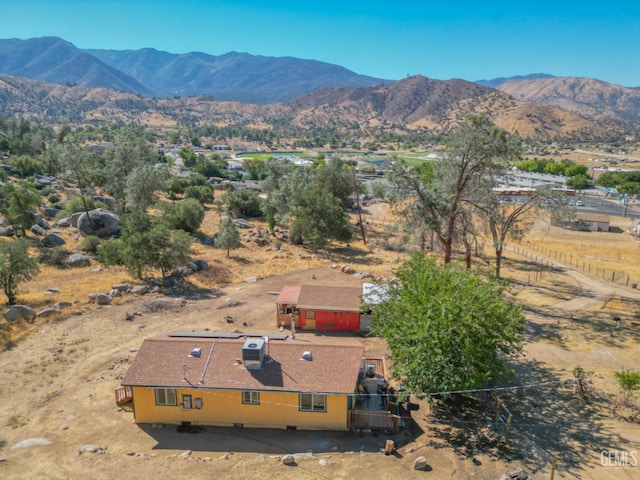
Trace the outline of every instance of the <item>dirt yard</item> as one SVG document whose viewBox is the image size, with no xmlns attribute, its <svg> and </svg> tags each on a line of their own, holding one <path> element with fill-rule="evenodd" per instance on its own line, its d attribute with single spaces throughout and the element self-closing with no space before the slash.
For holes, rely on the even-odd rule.
<svg viewBox="0 0 640 480">
<path fill-rule="evenodd" d="M 144 338 L 177 330 L 276 332 L 274 295 L 283 285 L 307 283 L 356 286 L 364 282 L 333 268 L 334 264 L 346 264 L 381 275 L 390 275 L 402 256 L 353 242 L 351 246 L 324 254 L 270 252 L 275 261 L 263 258 L 256 263 L 247 249 L 238 250 L 231 259 L 205 257 L 216 271 L 190 283 L 190 287 L 118 302 L 109 306 L 88 306 L 83 298 L 74 315 L 54 321 L 38 321 L 35 329 L 0 355 L 0 477 L 8 479 L 139 478 L 166 475 L 178 478 L 265 479 L 377 479 L 400 478 L 497 479 L 507 472 L 522 469 L 535 479 L 548 479 L 556 456 L 555 479 L 640 479 L 640 466 L 614 466 L 615 459 L 604 451 L 640 461 L 640 425 L 619 418 L 623 411 L 612 412 L 619 392 L 613 372 L 640 367 L 639 291 L 591 277 L 552 259 L 544 271 L 527 254 L 532 244 L 521 242 L 519 253 L 509 249 L 502 273 L 515 279 L 511 293 L 525 307 L 527 319 L 526 354 L 513 365 L 518 373 L 512 384 L 521 388 L 497 392 L 513 416 L 510 443 L 506 444 L 489 425 L 496 400 L 487 394 L 447 412 L 438 403 L 432 412 L 426 401 L 413 398 L 406 429 L 393 437 L 367 432 L 361 434 L 210 428 L 198 433 L 177 433 L 174 427 L 159 429 L 133 424 L 132 412 L 116 407 L 113 394 Z M 527 239 L 576 250 L 571 242 L 592 246 L 620 240 L 637 265 L 637 242 L 625 234 L 590 235 L 539 226 Z M 573 371 L 578 365 L 593 374 L 593 393 L 585 401 L 573 391 Z M 386 345 L 378 338 L 362 337 L 367 353 L 384 354 Z M 378 452 L 391 437 L 398 447 L 396 455 L 386 456 Z M 73 284 L 61 282 L 56 297 L 73 297 Z M 427 458 L 426 471 L 414 471 L 411 465 L 419 455 Z M 222 271 L 232 282 L 220 287 L 211 280 Z M 281 456 L 297 453 L 295 466 L 282 465 Z M 275 265 L 285 263 L 290 271 L 283 273 Z M 52 285 L 30 285 L 29 289 L 43 289 Z M 234 324 L 226 323 L 225 316 L 233 316 Z M 240 280 L 264 276 L 248 283 Z M 106 276 L 104 271 L 85 275 Z M 621 230 L 626 230 L 623 219 L 619 220 Z"/>
</svg>

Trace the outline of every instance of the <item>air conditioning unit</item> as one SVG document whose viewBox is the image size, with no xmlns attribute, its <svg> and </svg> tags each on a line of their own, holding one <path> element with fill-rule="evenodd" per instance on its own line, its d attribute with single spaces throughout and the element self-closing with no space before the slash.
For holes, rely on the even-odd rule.
<svg viewBox="0 0 640 480">
<path fill-rule="evenodd" d="M 242 358 L 244 365 L 247 369 L 258 369 L 262 368 L 265 355 L 265 342 L 264 338 L 249 338 L 245 340 L 242 349 Z"/>
</svg>

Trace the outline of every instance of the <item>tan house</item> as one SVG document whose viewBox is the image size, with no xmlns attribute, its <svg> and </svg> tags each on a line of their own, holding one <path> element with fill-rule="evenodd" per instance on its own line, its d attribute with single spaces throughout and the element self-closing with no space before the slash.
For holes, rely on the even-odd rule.
<svg viewBox="0 0 640 480">
<path fill-rule="evenodd" d="M 343 430 L 363 428 L 399 429 L 400 418 L 375 399 L 375 384 L 385 381 L 384 360 L 380 358 L 364 358 L 364 347 L 356 339 L 316 338 L 312 336 L 293 339 L 287 335 L 273 336 L 203 332 L 178 332 L 145 340 L 116 392 L 116 403 L 121 404 L 131 402 L 136 423 L 159 423 L 163 424 L 231 426 L 296 429 Z M 362 396 L 362 384 L 368 390 Z"/>
</svg>

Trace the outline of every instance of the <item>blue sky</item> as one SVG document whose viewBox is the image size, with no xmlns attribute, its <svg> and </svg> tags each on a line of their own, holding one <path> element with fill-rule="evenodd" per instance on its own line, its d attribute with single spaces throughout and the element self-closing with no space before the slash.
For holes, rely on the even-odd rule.
<svg viewBox="0 0 640 480">
<path fill-rule="evenodd" d="M 0 12 L 0 38 L 27 38 L 56 35 L 79 47 L 122 50 L 149 47 L 174 53 L 197 51 L 218 55 L 233 51 L 269 56 L 291 56 L 337 64 L 359 73 L 386 79 L 398 79 L 415 74 L 437 79 L 462 78 L 470 81 L 533 73 L 546 73 L 558 76 L 592 77 L 626 86 L 640 86 L 640 0 L 612 0 L 603 2 L 549 0 L 439 1 L 370 0 L 366 1 L 300 0 L 293 1 L 139 0 L 4 0 Z"/>
</svg>

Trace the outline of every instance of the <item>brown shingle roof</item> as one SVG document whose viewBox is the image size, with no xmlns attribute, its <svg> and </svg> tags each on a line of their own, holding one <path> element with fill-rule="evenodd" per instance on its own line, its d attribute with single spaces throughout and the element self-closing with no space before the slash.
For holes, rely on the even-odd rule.
<svg viewBox="0 0 640 480">
<path fill-rule="evenodd" d="M 242 349 L 245 339 L 187 338 L 164 336 L 145 340 L 123 380 L 121 385 L 181 388 L 234 389 L 246 390 L 339 393 L 353 393 L 356 384 L 364 350 L 363 346 L 353 339 L 331 339 L 332 343 L 326 341 L 300 340 L 272 340 L 268 342 L 269 361 L 265 360 L 261 370 L 248 370 L 235 360 L 242 358 Z M 302 359 L 302 353 L 309 350 L 313 356 L 311 361 Z M 188 356 L 196 348 L 202 349 L 200 358 Z"/>
<path fill-rule="evenodd" d="M 279 295 L 276 300 L 276 304 L 297 304 L 300 292 L 301 286 L 293 286 L 289 285 L 283 287 Z"/>
<path fill-rule="evenodd" d="M 360 311 L 362 291 L 362 287 L 323 286 L 307 285 L 302 284 L 297 304 L 298 308 L 320 310 L 349 311 L 356 312 Z"/>
</svg>

